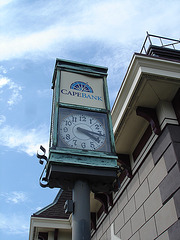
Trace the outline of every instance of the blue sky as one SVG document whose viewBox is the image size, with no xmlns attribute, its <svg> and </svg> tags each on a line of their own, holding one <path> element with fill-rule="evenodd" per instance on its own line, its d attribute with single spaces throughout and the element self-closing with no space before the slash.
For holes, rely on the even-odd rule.
<svg viewBox="0 0 180 240">
<path fill-rule="evenodd" d="M 36 157 L 36 153 L 41 143 L 46 149 L 48 145 L 50 122 L 52 93 L 51 86 L 52 77 L 56 58 L 78 61 L 108 67 L 108 82 L 111 107 L 113 103 L 126 71 L 133 53 L 139 52 L 146 36 L 146 31 L 152 34 L 178 39 L 180 35 L 180 5 L 179 0 L 168 1 L 164 0 L 155 1 L 149 0 L 90 0 L 0 0 L 0 7 L 0 183 L 0 238 L 8 240 L 21 240 L 28 239 L 30 219 L 31 214 L 52 202 L 59 189 L 42 189 L 38 183 L 42 168 Z"/>
</svg>

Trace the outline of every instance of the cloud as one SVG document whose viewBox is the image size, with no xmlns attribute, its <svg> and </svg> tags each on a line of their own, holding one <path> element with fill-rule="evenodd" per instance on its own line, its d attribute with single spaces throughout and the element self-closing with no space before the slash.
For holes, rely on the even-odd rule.
<svg viewBox="0 0 180 240">
<path fill-rule="evenodd" d="M 1 44 L 0 42 L 1 54 L 0 59 L 5 59 L 18 58 L 25 54 L 26 56 L 31 53 L 35 54 L 45 50 L 50 47 L 50 46 L 56 39 L 54 30 L 50 28 L 51 29 L 46 29 L 39 32 L 32 33 L 28 34 L 24 34 L 19 36 L 5 36 L 1 39 L 0 37 Z"/>
<path fill-rule="evenodd" d="M 0 89 L 3 89 L 0 92 L 1 96 L 2 95 L 4 96 L 0 98 L 1 101 L 5 101 L 3 100 L 6 99 L 6 103 L 7 103 L 9 107 L 11 107 L 16 104 L 22 99 L 22 95 L 19 93 L 22 91 L 22 87 L 17 84 L 10 79 L 1 75 L 0 76 Z M 4 88 L 7 87 L 7 90 L 4 94 L 3 88 Z"/>
<path fill-rule="evenodd" d="M 4 115 L 0 115 L 0 125 L 4 123 L 6 121 L 6 117 Z"/>
<path fill-rule="evenodd" d="M 1 77 L 0 80 L 0 88 L 2 88 L 8 84 L 9 84 L 10 80 L 9 79 L 5 77 Z"/>
<path fill-rule="evenodd" d="M 57 43 L 58 45 L 58 50 L 61 51 L 65 45 L 67 48 L 71 41 L 87 40 L 93 39 L 105 41 L 110 43 L 123 41 L 125 36 L 125 35 L 121 33 L 125 30 L 124 24 L 127 18 L 127 8 L 129 12 L 128 16 L 133 17 L 134 10 L 127 5 L 123 3 L 115 1 L 115 4 L 110 3 L 106 2 L 100 2 L 96 4 L 84 5 L 79 6 L 81 13 L 80 15 L 78 10 L 71 15 L 69 14 L 62 17 L 62 11 L 60 8 L 59 20 L 57 20 L 52 24 L 46 25 L 41 27 L 41 29 L 30 32 L 20 33 L 22 34 L 7 35 L 6 33 L 1 37 L 0 42 L 1 54 L 0 59 L 18 58 L 24 55 L 27 57 L 33 54 L 35 55 L 40 54 L 45 51 L 56 50 L 57 52 Z M 53 13 L 49 12 L 49 16 Z"/>
<path fill-rule="evenodd" d="M 9 126 L 5 126 L 0 129 L 0 144 L 7 147 L 15 149 L 18 151 L 27 153 L 28 155 L 32 156 L 37 153 L 38 148 L 39 150 L 40 145 L 43 145 L 48 151 L 48 130 L 46 130 L 50 128 L 46 127 L 48 126 L 42 125 L 36 128 L 23 130 L 25 129 L 20 129 L 13 127 Z"/>
<path fill-rule="evenodd" d="M 10 3 L 11 2 L 13 1 L 11 0 L 1 0 L 0 3 L 0 8 Z"/>
<path fill-rule="evenodd" d="M 7 234 L 27 234 L 29 229 L 29 223 L 25 217 L 18 214 L 9 214 L 5 215 L 1 213 L 0 214 L 0 230 L 1 230 Z"/>
<path fill-rule="evenodd" d="M 51 96 L 51 90 L 49 89 L 40 89 L 42 90 L 37 90 L 37 93 L 39 97 L 47 97 Z"/>
<path fill-rule="evenodd" d="M 125 1 L 113 0 L 111 2 L 106 0 L 102 1 L 98 1 L 78 1 L 69 2 L 67 5 L 53 1 L 50 5 L 49 1 L 43 2 L 43 5 L 32 5 L 21 6 L 21 11 L 17 13 L 14 9 L 10 9 L 10 13 L 5 19 L 6 26 L 11 19 L 11 10 L 12 13 L 16 12 L 17 16 L 13 16 L 12 27 L 11 25 L 12 30 L 8 35 L 5 27 L 0 39 L 1 59 L 5 59 L 18 58 L 23 56 L 28 58 L 32 58 L 32 55 L 39 55 L 47 53 L 53 54 L 57 54 L 57 48 L 59 53 L 71 47 L 74 41 L 88 41 L 93 39 L 111 45 L 111 44 L 134 43 L 138 38 L 142 39 L 146 31 L 149 30 L 154 33 L 167 33 L 167 29 L 173 34 L 178 33 L 178 13 L 179 9 L 178 5 L 178 1 L 174 0 L 171 4 L 171 11 L 169 11 L 168 2 L 164 0 L 159 1 L 155 6 L 149 1 L 144 2 L 143 0 L 136 1 L 130 0 Z M 174 21 L 174 16 L 176 16 L 176 21 Z M 26 26 L 32 26 L 30 29 Z M 162 14 L 158 14 L 160 10 Z M 26 14 L 26 20 L 24 17 Z M 45 20 L 46 18 L 50 21 Z"/>
<path fill-rule="evenodd" d="M 37 206 L 36 211 L 40 211 L 43 207 L 38 207 Z"/>
<path fill-rule="evenodd" d="M 7 70 L 2 66 L 0 66 L 0 73 L 3 72 L 1 73 L 6 74 L 7 72 Z"/>
<path fill-rule="evenodd" d="M 19 102 L 22 98 L 22 94 L 21 96 L 20 92 L 22 89 L 22 87 L 16 84 L 12 81 L 10 81 L 9 84 L 9 90 L 13 91 L 12 92 L 11 96 L 10 97 L 7 102 L 9 106 L 11 106 L 15 104 L 17 104 L 17 102 Z"/>
<path fill-rule="evenodd" d="M 6 214 L 0 213 L 0 230 L 7 234 L 27 234 L 29 229 L 29 224 L 26 216 L 23 216 L 19 214 L 9 213 Z M 15 191 L 11 192 L 2 192 L 0 195 L 1 199 L 3 199 L 6 203 L 11 204 L 22 204 L 22 203 L 27 201 L 28 199 L 27 195 L 25 192 L 19 191 Z"/>
<path fill-rule="evenodd" d="M 7 203 L 11 203 L 16 204 L 24 202 L 27 200 L 27 197 L 25 193 L 24 192 L 20 192 L 14 191 L 13 192 L 7 193 L 1 193 L 0 196 L 5 199 L 5 200 Z"/>
</svg>

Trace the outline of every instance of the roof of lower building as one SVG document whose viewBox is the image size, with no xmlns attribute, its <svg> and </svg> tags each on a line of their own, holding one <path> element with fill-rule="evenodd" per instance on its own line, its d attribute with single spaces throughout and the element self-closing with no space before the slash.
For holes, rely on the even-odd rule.
<svg viewBox="0 0 180 240">
<path fill-rule="evenodd" d="M 63 191 L 61 188 L 53 202 L 49 205 L 37 212 L 32 215 L 34 217 L 54 218 L 65 219 L 69 219 L 70 214 L 66 214 L 64 209 L 64 205 L 66 200 L 71 200 L 72 198 L 72 191 Z"/>
</svg>

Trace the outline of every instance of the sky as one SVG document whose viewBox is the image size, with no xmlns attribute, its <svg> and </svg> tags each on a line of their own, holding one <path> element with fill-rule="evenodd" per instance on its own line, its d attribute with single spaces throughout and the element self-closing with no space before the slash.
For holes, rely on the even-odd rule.
<svg viewBox="0 0 180 240">
<path fill-rule="evenodd" d="M 134 52 L 139 52 L 146 37 L 146 31 L 153 34 L 176 39 L 180 39 L 180 5 L 179 0 L 135 0 L 50 0 L 0 0 L 0 239 L 5 240 L 23 240 L 28 239 L 29 234 L 30 218 L 32 214 L 51 203 L 52 203 L 59 189 L 40 188 L 39 178 L 43 169 L 36 156 L 37 151 L 42 144 L 48 150 L 52 95 L 51 85 L 56 58 L 81 62 L 108 67 L 108 83 L 110 102 L 112 106 Z"/>
</svg>

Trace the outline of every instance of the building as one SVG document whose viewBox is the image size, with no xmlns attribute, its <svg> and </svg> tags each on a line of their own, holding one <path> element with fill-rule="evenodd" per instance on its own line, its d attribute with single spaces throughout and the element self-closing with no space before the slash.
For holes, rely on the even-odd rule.
<svg viewBox="0 0 180 240">
<path fill-rule="evenodd" d="M 64 191 L 60 190 L 57 195 L 53 203 L 44 208 L 37 212 L 32 215 L 31 218 L 30 230 L 29 239 L 35 239 L 46 240 L 51 239 L 55 240 L 62 239 L 70 240 L 71 238 L 71 223 L 70 214 L 66 214 L 64 210 L 64 205 L 65 201 L 72 198 L 72 194 L 71 191 Z"/>
<path fill-rule="evenodd" d="M 92 230 L 91 232 L 92 240 L 108 240 L 112 239 L 131 240 L 180 240 L 180 198 L 180 51 L 176 47 L 180 41 L 147 34 L 143 47 L 140 53 L 134 53 L 123 82 L 121 86 L 112 109 L 112 118 L 116 149 L 119 158 L 118 163 L 122 171 L 118 176 L 122 187 L 115 193 L 108 194 L 102 193 L 91 193 L 91 220 Z M 31 216 L 30 236 L 30 240 L 42 239 L 45 240 L 60 240 L 71 239 L 71 215 L 64 215 L 63 206 L 66 200 L 71 198 L 70 192 L 60 191 L 54 203 Z M 153 45 L 153 38 L 160 41 L 160 45 L 158 44 Z M 57 210 L 51 215 L 52 209 Z"/>
</svg>

